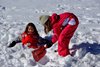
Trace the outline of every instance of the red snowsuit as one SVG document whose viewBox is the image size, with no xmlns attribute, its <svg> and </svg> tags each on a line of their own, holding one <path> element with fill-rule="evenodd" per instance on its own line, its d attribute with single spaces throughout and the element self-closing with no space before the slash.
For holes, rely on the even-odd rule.
<svg viewBox="0 0 100 67">
<path fill-rule="evenodd" d="M 46 51 L 44 47 L 45 46 L 38 46 L 37 43 L 38 45 L 38 40 L 39 36 L 35 34 L 36 35 L 23 33 L 21 36 L 22 36 L 22 42 L 23 46 L 27 45 L 27 43 L 29 43 L 31 44 L 27 46 L 30 48 L 32 48 L 36 50 L 32 51 L 33 59 L 34 57 L 35 61 L 39 61 L 46 53 Z"/>
<path fill-rule="evenodd" d="M 50 19 L 53 31 L 53 35 L 51 39 L 54 44 L 56 41 L 58 41 L 58 52 L 60 56 L 64 56 L 62 57 L 69 55 L 67 54 L 71 54 L 70 53 L 68 48 L 70 40 L 72 37 L 79 23 L 78 18 L 72 13 L 64 12 L 66 13 L 63 13 L 59 15 L 58 16 L 55 12 L 52 16 L 51 15 L 49 19 Z"/>
</svg>

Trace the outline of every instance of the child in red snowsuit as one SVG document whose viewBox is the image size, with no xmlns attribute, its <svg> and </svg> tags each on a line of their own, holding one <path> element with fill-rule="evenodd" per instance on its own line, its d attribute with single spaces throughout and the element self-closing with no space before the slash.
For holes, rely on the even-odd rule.
<svg viewBox="0 0 100 67">
<path fill-rule="evenodd" d="M 52 30 L 53 30 L 53 36 L 52 34 L 50 41 L 51 39 L 53 45 L 57 40 L 58 42 L 58 53 L 59 55 L 64 57 L 70 54 L 68 46 L 69 46 L 70 39 L 71 39 L 74 33 L 77 28 L 79 23 L 78 18 L 72 13 L 66 12 L 58 15 L 55 13 L 51 15 L 53 16 L 45 15 L 40 16 L 40 18 L 39 18 L 41 22 L 41 23 L 44 27 L 45 34 L 46 33 L 47 33 Z"/>
<path fill-rule="evenodd" d="M 38 52 L 37 50 L 36 54 L 40 54 L 41 55 L 34 56 L 34 52 L 36 51 L 32 51 L 32 52 L 34 59 L 37 58 L 36 61 L 38 61 L 45 55 L 46 51 L 44 46 L 38 46 L 41 44 L 38 45 L 39 38 L 40 38 L 35 26 L 33 23 L 29 23 L 26 27 L 24 34 L 23 32 L 21 36 L 22 38 L 22 42 L 23 46 L 28 46 L 29 48 L 38 49 Z M 42 52 L 41 54 L 39 53 Z M 39 58 L 38 59 L 38 57 L 39 57 Z"/>
<path fill-rule="evenodd" d="M 35 49 L 32 51 L 33 58 L 36 60 L 34 61 L 38 61 L 45 55 L 46 51 L 45 49 L 47 48 L 45 47 L 44 47 L 44 43 L 45 45 L 48 41 L 49 43 L 49 41 L 40 37 L 38 33 L 34 24 L 33 23 L 29 23 L 26 27 L 25 31 L 20 35 L 22 36 L 20 36 L 14 41 L 9 45 L 9 47 L 13 47 L 16 43 L 21 42 L 22 42 L 23 47 L 27 46 L 27 47 Z M 42 44 L 43 46 L 41 46 Z"/>
</svg>

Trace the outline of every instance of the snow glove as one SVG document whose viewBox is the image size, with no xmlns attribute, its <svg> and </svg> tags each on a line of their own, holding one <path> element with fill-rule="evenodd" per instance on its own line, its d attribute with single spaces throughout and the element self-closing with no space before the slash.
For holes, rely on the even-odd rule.
<svg viewBox="0 0 100 67">
<path fill-rule="evenodd" d="M 47 46 L 46 44 L 47 48 L 49 48 L 53 45 L 52 41 L 50 41 L 46 39 L 46 42 Z"/>
<path fill-rule="evenodd" d="M 16 42 L 14 40 L 12 43 L 10 43 L 9 47 L 8 45 L 9 48 L 15 46 L 16 44 Z"/>
<path fill-rule="evenodd" d="M 21 41 L 18 36 L 14 41 L 12 41 L 8 47 L 9 48 L 13 47 L 17 44 L 15 43 L 20 43 Z"/>
<path fill-rule="evenodd" d="M 39 46 L 43 46 L 46 45 L 46 48 L 50 48 L 52 45 L 53 44 L 50 40 L 42 38 L 39 38 L 38 43 Z"/>
</svg>

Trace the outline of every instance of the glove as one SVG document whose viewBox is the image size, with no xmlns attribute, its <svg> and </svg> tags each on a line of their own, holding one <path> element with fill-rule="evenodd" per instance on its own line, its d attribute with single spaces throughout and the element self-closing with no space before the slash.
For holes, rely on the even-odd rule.
<svg viewBox="0 0 100 67">
<path fill-rule="evenodd" d="M 49 48 L 53 45 L 52 41 L 45 39 L 46 41 L 46 47 Z"/>
<path fill-rule="evenodd" d="M 22 40 L 18 37 L 11 43 L 10 43 L 9 47 L 8 45 L 9 48 L 15 46 L 17 44 L 15 43 L 20 43 L 21 41 Z"/>
<path fill-rule="evenodd" d="M 16 44 L 16 42 L 14 40 L 12 43 L 10 43 L 9 47 L 8 45 L 9 48 L 15 46 Z"/>
</svg>

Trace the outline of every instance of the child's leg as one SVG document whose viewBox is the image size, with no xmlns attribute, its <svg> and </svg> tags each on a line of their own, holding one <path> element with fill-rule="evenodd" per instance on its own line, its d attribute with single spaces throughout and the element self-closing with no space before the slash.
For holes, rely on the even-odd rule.
<svg viewBox="0 0 100 67">
<path fill-rule="evenodd" d="M 60 35 L 58 41 L 58 52 L 60 56 L 64 56 L 63 57 L 68 55 L 69 54 L 70 54 L 68 46 L 69 46 L 70 39 L 71 39 L 77 27 L 77 25 L 67 25 L 63 30 Z"/>
</svg>

